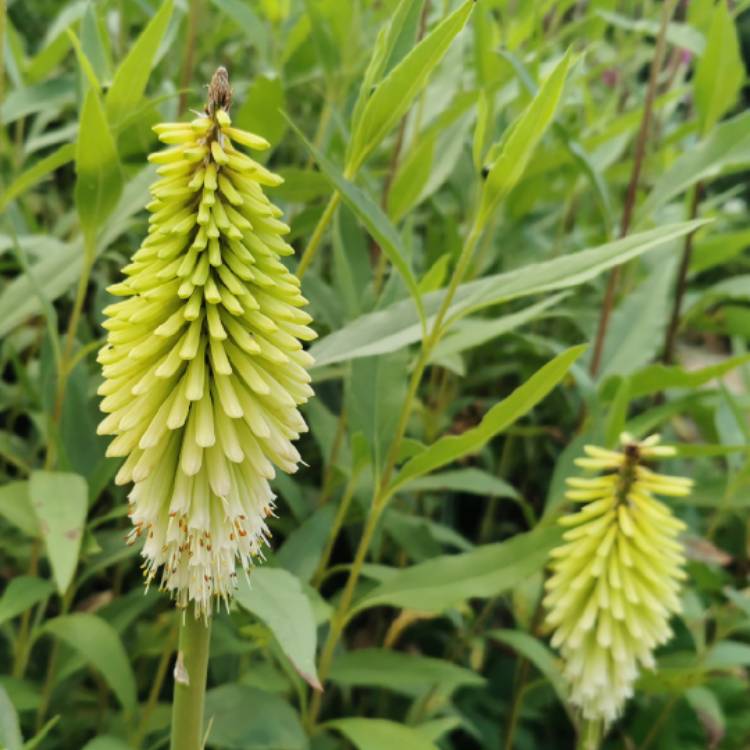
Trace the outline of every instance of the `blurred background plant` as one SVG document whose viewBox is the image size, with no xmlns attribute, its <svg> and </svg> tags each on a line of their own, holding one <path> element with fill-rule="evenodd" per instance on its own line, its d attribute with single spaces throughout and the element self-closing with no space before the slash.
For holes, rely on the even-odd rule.
<svg viewBox="0 0 750 750">
<path fill-rule="evenodd" d="M 750 145 L 743 58 L 750 2 L 440 0 L 73 0 L 2 1 L 0 300 L 0 578 L 0 746 L 18 748 L 110 750 L 166 747 L 178 615 L 166 597 L 142 588 L 138 548 L 127 546 L 126 490 L 112 484 L 118 463 L 103 457 L 107 441 L 96 436 L 102 310 L 111 300 L 105 291 L 146 233 L 152 125 L 203 108 L 205 85 L 218 64 L 229 68 L 234 89 L 233 122 L 270 140 L 267 163 L 286 180 L 271 196 L 284 209 L 317 332 L 314 400 L 304 410 L 312 431 L 298 446 L 308 467 L 275 483 L 279 506 L 269 558 L 238 591 L 236 607 L 215 617 L 209 675 L 207 747 L 233 749 L 568 748 L 576 742 L 577 722 L 544 630 L 540 605 L 545 557 L 560 538 L 553 520 L 563 508 L 564 479 L 587 441 L 612 446 L 624 427 L 638 438 L 657 430 L 680 448 L 666 470 L 696 479 L 695 493 L 673 504 L 688 528 L 689 577 L 675 631 L 604 747 L 745 749 L 750 743 L 750 600 L 748 575 L 750 258 L 746 182 Z"/>
</svg>

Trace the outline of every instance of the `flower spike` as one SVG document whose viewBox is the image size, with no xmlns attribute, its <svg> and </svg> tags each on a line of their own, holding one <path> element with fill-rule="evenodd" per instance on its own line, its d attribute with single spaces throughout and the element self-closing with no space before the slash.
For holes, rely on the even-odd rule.
<svg viewBox="0 0 750 750">
<path fill-rule="evenodd" d="M 262 187 L 278 185 L 282 180 L 236 147 L 235 143 L 257 150 L 269 147 L 264 138 L 232 127 L 228 111 L 232 96 L 225 68 L 219 68 L 211 82 L 205 114 L 190 122 L 156 124 L 154 130 L 167 148 L 150 156 L 159 177 L 151 187 L 149 233 L 123 272 L 126 278 L 108 289 L 123 300 L 106 308 L 107 342 L 98 355 L 103 374 L 100 434 L 115 435 L 107 455 L 127 457 L 116 476 L 117 484 L 134 483 L 128 499 L 133 527 L 129 540 L 144 536 L 145 580 L 150 583 L 161 568 L 161 584 L 182 608 L 193 602 L 196 616 L 209 617 L 217 599 L 228 602 L 235 588 L 237 563 L 246 572 L 269 538 L 266 517 L 273 512 L 274 496 L 268 483 L 277 468 L 294 473 L 301 458 L 292 443 L 307 427 L 297 408 L 313 395 L 307 370 L 313 361 L 300 342 L 315 339 L 298 280 L 278 259 L 294 251 L 282 238 L 289 230 L 279 219 L 282 212 L 267 199 Z"/>
<path fill-rule="evenodd" d="M 580 709 L 585 720 L 609 723 L 618 717 L 630 696 L 641 667 L 654 667 L 653 650 L 671 637 L 670 616 L 680 611 L 679 591 L 685 560 L 683 544 L 676 538 L 685 527 L 655 495 L 684 496 L 691 492 L 692 480 L 658 474 L 643 465 L 643 461 L 675 455 L 674 448 L 659 445 L 658 435 L 639 442 L 623 433 L 619 452 L 585 445 L 585 456 L 575 461 L 581 468 L 605 472 L 597 477 L 568 479 L 567 499 L 583 505 L 578 511 L 559 519 L 566 530 L 563 544 L 551 551 L 551 576 L 545 584 L 546 624 L 553 630 L 552 645 L 560 650 L 565 663 L 564 675 L 569 685 L 571 702 Z"/>
</svg>

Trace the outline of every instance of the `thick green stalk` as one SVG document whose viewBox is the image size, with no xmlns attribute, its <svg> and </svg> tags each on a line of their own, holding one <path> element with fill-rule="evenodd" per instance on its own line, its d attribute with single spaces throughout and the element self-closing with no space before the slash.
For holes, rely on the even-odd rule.
<svg viewBox="0 0 750 750">
<path fill-rule="evenodd" d="M 577 750 L 597 750 L 600 746 L 603 736 L 601 721 L 596 721 L 582 720 L 579 738 L 577 746 Z"/>
<path fill-rule="evenodd" d="M 195 617 L 191 607 L 185 614 L 180 627 L 177 663 L 175 669 L 175 678 L 173 700 L 171 739 L 171 750 L 203 750 L 203 724 L 204 704 L 209 654 L 210 630 L 210 619 L 207 623 Z"/>
</svg>

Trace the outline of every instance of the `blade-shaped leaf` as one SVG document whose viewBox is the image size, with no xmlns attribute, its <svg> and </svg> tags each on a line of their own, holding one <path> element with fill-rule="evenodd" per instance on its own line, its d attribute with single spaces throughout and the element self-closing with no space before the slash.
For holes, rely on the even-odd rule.
<svg viewBox="0 0 750 750">
<path fill-rule="evenodd" d="M 436 686 L 440 686 L 442 691 L 451 692 L 462 686 L 480 686 L 486 681 L 474 672 L 444 660 L 416 654 L 376 648 L 364 648 L 341 654 L 334 660 L 329 679 L 338 684 L 349 687 L 374 686 L 391 690 L 395 692 L 415 697 Z"/>
<path fill-rule="evenodd" d="M 446 18 L 415 47 L 380 83 L 367 101 L 352 137 L 347 165 L 355 172 L 370 152 L 376 147 L 407 111 L 413 100 L 425 85 L 430 74 L 442 59 L 451 43 L 467 22 L 473 8 L 474 0 L 467 1 Z"/>
<path fill-rule="evenodd" d="M 76 152 L 76 172 L 75 201 L 84 234 L 92 237 L 115 207 L 122 190 L 122 178 L 116 145 L 104 112 L 98 91 L 92 86 L 87 90 L 80 118 L 80 124 Z"/>
<path fill-rule="evenodd" d="M 0 196 L 0 211 L 4 210 L 8 203 L 34 186 L 50 173 L 73 160 L 75 153 L 75 144 L 64 144 L 51 154 L 41 159 L 18 176 L 3 192 Z"/>
<path fill-rule="evenodd" d="M 29 490 L 33 509 L 36 515 L 59 594 L 63 594 L 70 584 L 76 568 L 81 545 L 88 504 L 88 489 L 85 479 L 77 474 L 57 472 L 36 471 L 31 474 Z"/>
<path fill-rule="evenodd" d="M 479 224 L 484 225 L 501 201 L 505 199 L 522 175 L 537 145 L 552 122 L 560 100 L 572 58 L 570 49 L 542 85 L 533 100 L 511 127 L 510 131 L 504 140 L 499 154 L 491 166 L 483 188 L 479 213 Z"/>
<path fill-rule="evenodd" d="M 437 746 L 424 735 L 414 728 L 383 719 L 357 718 L 346 718 L 328 722 L 326 726 L 342 733 L 359 750 L 392 750 L 397 747 L 406 750 L 438 750 Z"/>
<path fill-rule="evenodd" d="M 23 738 L 21 734 L 19 721 L 17 713 L 4 687 L 0 686 L 0 746 L 5 750 L 22 750 L 23 744 Z"/>
<path fill-rule="evenodd" d="M 156 54 L 172 14 L 173 6 L 172 0 L 164 0 L 157 13 L 153 16 L 118 67 L 106 97 L 106 108 L 109 119 L 113 124 L 118 124 L 135 109 L 144 93 Z"/>
<path fill-rule="evenodd" d="M 378 243 L 385 254 L 404 279 L 420 314 L 420 319 L 424 319 L 421 297 L 417 282 L 409 265 L 397 231 L 380 207 L 375 203 L 359 188 L 344 177 L 332 162 L 317 149 L 290 120 L 290 124 L 312 154 L 331 184 L 340 194 L 345 202 L 362 222 Z"/>
<path fill-rule="evenodd" d="M 745 112 L 716 126 L 704 140 L 686 151 L 657 179 L 645 201 L 637 212 L 637 220 L 639 224 L 699 180 L 706 181 L 726 172 L 744 169 L 750 162 L 750 112 Z"/>
<path fill-rule="evenodd" d="M 498 274 L 463 284 L 458 289 L 448 315 L 455 320 L 477 310 L 524 296 L 567 288 L 589 281 L 602 272 L 688 233 L 706 223 L 699 221 L 667 225 L 595 247 L 505 273 Z M 364 315 L 313 345 L 310 352 L 315 358 L 317 367 L 360 357 L 394 351 L 420 340 L 422 332 L 412 300 L 403 300 L 384 309 Z M 445 292 L 439 291 L 423 296 L 423 302 L 427 316 L 435 315 Z"/>
<path fill-rule="evenodd" d="M 44 631 L 60 639 L 79 653 L 81 657 L 101 673 L 125 710 L 132 710 L 136 704 L 136 687 L 134 675 L 120 637 L 112 626 L 100 617 L 89 613 L 76 613 L 57 617 L 44 624 Z"/>
<path fill-rule="evenodd" d="M 395 492 L 408 481 L 428 473 L 469 454 L 478 452 L 488 441 L 529 411 L 551 391 L 561 380 L 575 361 L 585 351 L 586 346 L 582 345 L 567 350 L 543 367 L 505 399 L 491 408 L 483 418 L 479 425 L 459 435 L 449 435 L 443 437 L 408 461 L 396 476 L 389 491 Z"/>
<path fill-rule="evenodd" d="M 247 685 L 229 683 L 209 690 L 206 695 L 205 716 L 210 726 L 209 747 L 225 750 L 282 750 L 309 750 L 309 742 L 299 720 L 299 716 L 286 699 L 281 696 Z"/>
<path fill-rule="evenodd" d="M 554 525 L 540 525 L 530 532 L 519 534 L 504 542 L 484 545 L 466 553 L 440 556 L 411 567 L 400 570 L 385 580 L 355 605 L 354 613 L 376 606 L 386 605 L 426 612 L 440 613 L 468 599 L 494 597 L 514 587 L 544 567 L 549 552 L 561 539 L 561 530 Z"/>
<path fill-rule="evenodd" d="M 734 104 L 741 89 L 745 76 L 745 71 L 736 28 L 726 0 L 719 0 L 713 11 L 705 48 L 696 65 L 694 82 L 695 92 L 695 104 L 699 114 L 702 133 L 707 133 Z"/>
<path fill-rule="evenodd" d="M 316 640 L 316 622 L 310 602 L 302 590 L 299 580 L 286 570 L 263 567 L 253 571 L 249 584 L 242 578 L 236 593 L 237 601 L 242 607 L 258 617 L 270 628 L 285 653 L 303 678 L 315 689 L 322 689 L 318 679 L 315 664 Z"/>
<path fill-rule="evenodd" d="M 20 576 L 11 580 L 0 598 L 0 624 L 17 616 L 44 599 L 54 591 L 54 587 L 51 582 L 29 576 Z"/>
<path fill-rule="evenodd" d="M 488 636 L 492 639 L 508 646 L 531 662 L 547 680 L 553 688 L 563 706 L 567 706 L 567 697 L 568 691 L 557 659 L 544 643 L 531 635 L 522 631 L 506 629 L 498 629 L 489 631 Z"/>
</svg>

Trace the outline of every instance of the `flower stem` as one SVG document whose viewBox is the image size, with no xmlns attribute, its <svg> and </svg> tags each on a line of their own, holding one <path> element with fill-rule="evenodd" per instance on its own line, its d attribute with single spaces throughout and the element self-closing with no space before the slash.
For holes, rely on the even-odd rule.
<svg viewBox="0 0 750 750">
<path fill-rule="evenodd" d="M 600 721 L 593 721 L 584 719 L 581 724 L 581 729 L 579 739 L 577 746 L 577 750 L 598 750 L 602 740 L 602 725 Z"/>
<path fill-rule="evenodd" d="M 171 750 L 203 750 L 203 720 L 210 637 L 210 623 L 195 617 L 192 608 L 185 613 L 180 627 L 177 662 L 174 671 L 175 677 L 172 718 Z"/>
<path fill-rule="evenodd" d="M 328 676 L 336 648 L 350 615 L 350 607 L 368 550 L 381 516 L 392 494 L 389 488 L 391 478 L 396 467 L 401 443 L 406 431 L 419 386 L 432 354 L 443 332 L 449 310 L 458 288 L 465 276 L 467 268 L 482 232 L 482 226 L 475 224 L 467 237 L 452 277 L 429 333 L 423 341 L 421 350 L 413 369 L 395 433 L 382 472 L 376 485 L 369 514 L 343 591 L 331 620 L 329 631 L 319 662 L 318 669 L 320 680 L 324 683 Z M 314 732 L 322 704 L 322 693 L 315 691 L 304 723 L 310 735 Z"/>
<path fill-rule="evenodd" d="M 336 190 L 331 197 L 303 253 L 296 271 L 298 277 L 302 279 L 305 273 L 315 256 L 323 236 L 341 199 L 340 193 Z"/>
</svg>

